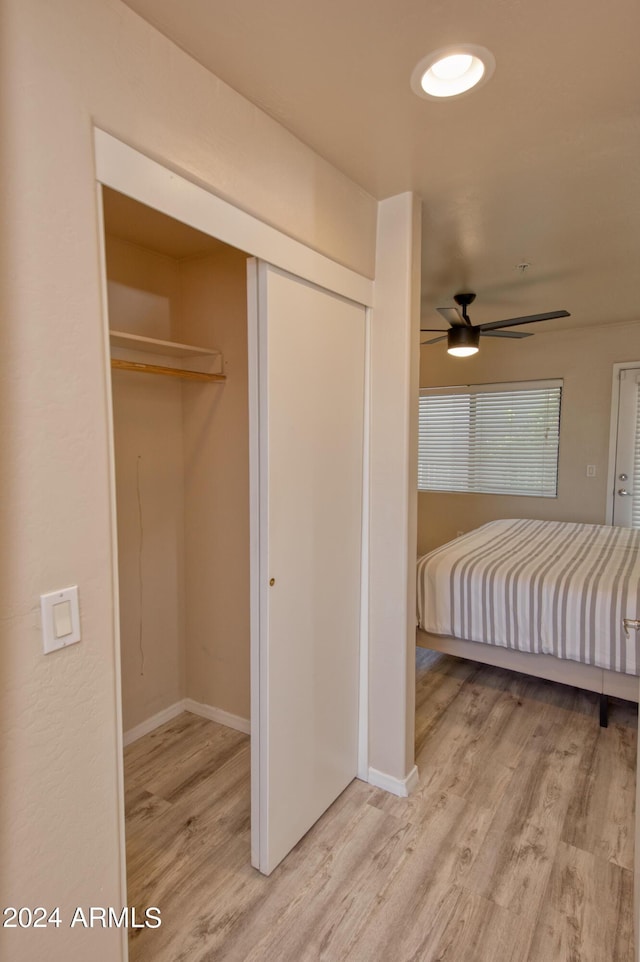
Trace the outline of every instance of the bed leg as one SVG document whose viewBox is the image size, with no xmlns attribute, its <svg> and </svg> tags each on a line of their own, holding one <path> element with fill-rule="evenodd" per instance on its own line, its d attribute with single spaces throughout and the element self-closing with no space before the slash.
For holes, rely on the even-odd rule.
<svg viewBox="0 0 640 962">
<path fill-rule="evenodd" d="M 600 696 L 599 708 L 600 722 L 600 727 L 604 728 L 608 727 L 608 695 L 603 693 Z"/>
</svg>

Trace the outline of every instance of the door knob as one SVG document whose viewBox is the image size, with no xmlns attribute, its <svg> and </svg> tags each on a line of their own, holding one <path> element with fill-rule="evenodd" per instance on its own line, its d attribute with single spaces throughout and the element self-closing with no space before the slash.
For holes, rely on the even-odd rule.
<svg viewBox="0 0 640 962">
<path fill-rule="evenodd" d="M 618 495 L 623 496 L 631 496 L 632 494 L 633 493 L 628 491 L 624 488 L 620 488 L 622 489 L 618 489 Z"/>
</svg>

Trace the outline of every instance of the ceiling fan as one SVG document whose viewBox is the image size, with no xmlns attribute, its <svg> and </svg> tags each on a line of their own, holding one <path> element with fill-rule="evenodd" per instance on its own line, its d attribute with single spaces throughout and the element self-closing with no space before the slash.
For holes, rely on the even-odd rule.
<svg viewBox="0 0 640 962">
<path fill-rule="evenodd" d="M 421 332 L 438 332 L 442 336 L 420 343 L 431 344 L 447 339 L 448 345 L 448 353 L 458 356 L 467 356 L 478 352 L 480 335 L 487 336 L 513 338 L 524 338 L 532 335 L 528 333 L 503 330 L 510 327 L 570 316 L 569 311 L 563 310 L 518 317 L 477 325 L 472 324 L 466 309 L 476 298 L 476 293 L 466 292 L 454 295 L 454 301 L 462 308 L 437 308 L 438 312 L 448 321 L 450 328 L 447 332 L 437 329 L 427 329 L 421 328 Z"/>
</svg>

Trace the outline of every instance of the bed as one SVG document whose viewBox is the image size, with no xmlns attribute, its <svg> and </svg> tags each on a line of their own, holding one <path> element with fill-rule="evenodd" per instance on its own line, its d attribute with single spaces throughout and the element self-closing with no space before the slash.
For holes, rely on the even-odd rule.
<svg viewBox="0 0 640 962">
<path fill-rule="evenodd" d="M 492 521 L 419 558 L 417 569 L 417 642 L 420 646 L 595 691 L 601 695 L 601 723 L 606 724 L 606 695 L 612 695 L 637 702 L 640 670 L 640 632 L 623 626 L 623 621 L 640 617 L 640 531 L 612 526 L 519 519 Z"/>
</svg>

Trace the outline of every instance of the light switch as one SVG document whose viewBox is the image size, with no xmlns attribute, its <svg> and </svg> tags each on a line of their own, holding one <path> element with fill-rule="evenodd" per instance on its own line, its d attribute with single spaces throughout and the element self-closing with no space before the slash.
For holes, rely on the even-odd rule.
<svg viewBox="0 0 640 962">
<path fill-rule="evenodd" d="M 71 605 L 70 601 L 67 600 L 53 605 L 54 635 L 58 639 L 63 637 L 72 633 Z"/>
<path fill-rule="evenodd" d="M 80 627 L 78 593 L 77 585 L 46 594 L 41 596 L 41 617 L 44 653 L 48 653 L 80 641 Z"/>
</svg>

